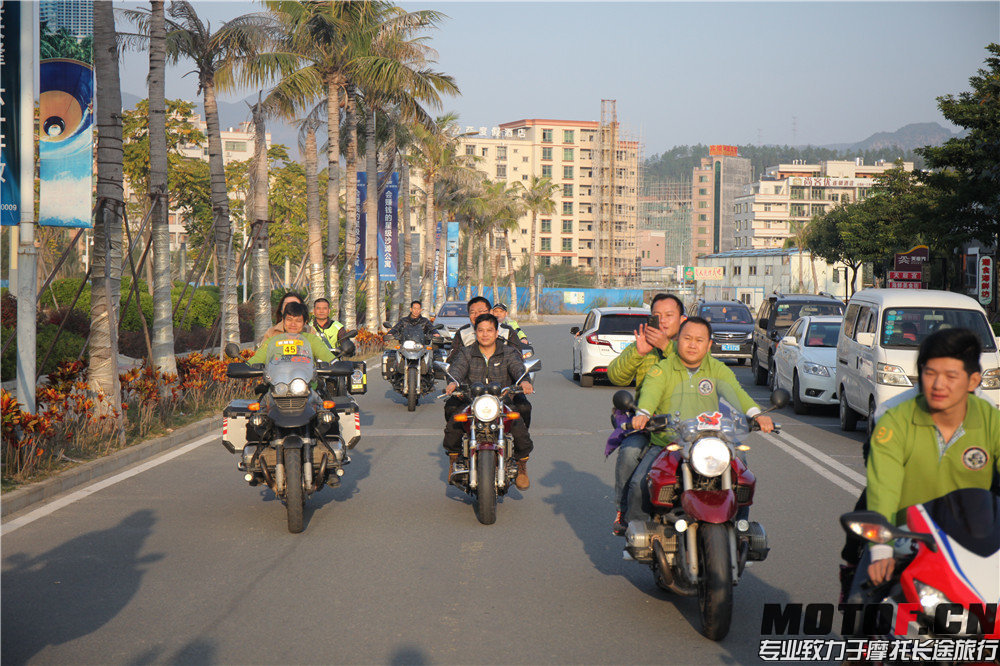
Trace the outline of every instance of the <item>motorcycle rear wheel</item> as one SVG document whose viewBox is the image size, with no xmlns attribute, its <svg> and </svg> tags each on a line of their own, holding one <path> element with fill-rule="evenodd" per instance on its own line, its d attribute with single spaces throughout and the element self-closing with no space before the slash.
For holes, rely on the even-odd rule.
<svg viewBox="0 0 1000 666">
<path fill-rule="evenodd" d="M 729 536 L 727 528 L 724 524 L 700 523 L 698 527 L 698 549 L 699 569 L 698 594 L 703 633 L 707 638 L 717 641 L 723 639 L 728 633 L 731 624 L 733 605 L 733 592 Z"/>
<path fill-rule="evenodd" d="M 407 406 L 409 411 L 414 411 L 418 401 L 417 387 L 418 373 L 416 367 L 409 367 L 407 370 L 407 386 L 408 390 L 407 395 L 408 402 Z"/>
<path fill-rule="evenodd" d="M 304 526 L 304 496 L 302 478 L 302 458 L 300 449 L 284 448 L 283 453 L 283 460 L 285 469 L 286 481 L 285 501 L 287 512 L 287 522 L 289 533 L 302 533 Z"/>
<path fill-rule="evenodd" d="M 477 482 L 475 511 L 479 522 L 485 525 L 493 524 L 496 520 L 497 491 L 496 484 L 496 452 L 492 450 L 482 450 L 477 455 Z"/>
</svg>

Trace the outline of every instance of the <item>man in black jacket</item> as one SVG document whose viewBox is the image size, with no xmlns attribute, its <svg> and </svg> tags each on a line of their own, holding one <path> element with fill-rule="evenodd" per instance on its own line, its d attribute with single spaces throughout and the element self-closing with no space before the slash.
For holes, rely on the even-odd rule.
<svg viewBox="0 0 1000 666">
<path fill-rule="evenodd" d="M 455 380 L 446 387 L 445 393 L 451 395 L 460 383 L 464 385 L 495 382 L 504 387 L 511 386 L 525 374 L 525 366 L 520 352 L 498 337 L 498 320 L 492 315 L 487 313 L 479 316 L 475 323 L 476 343 L 461 348 L 453 352 L 449 372 Z M 525 397 L 533 392 L 533 385 L 525 379 L 519 384 L 525 395 L 516 395 L 510 404 L 522 417 L 511 421 L 509 425 L 517 467 L 515 486 L 521 490 L 527 489 L 530 483 L 526 470 L 526 464 L 533 445 L 528 429 L 531 405 Z M 446 425 L 443 446 L 449 457 L 449 480 L 458 468 L 461 453 L 463 428 L 453 421 L 453 416 L 466 406 L 467 402 L 453 397 L 445 403 Z"/>
<path fill-rule="evenodd" d="M 482 296 L 476 296 L 469 300 L 467 306 L 471 323 L 464 326 L 456 331 L 452 340 L 452 350 L 449 355 L 449 362 L 453 359 L 453 354 L 460 348 L 473 345 L 476 339 L 475 323 L 481 315 L 490 313 L 491 308 L 489 300 Z M 504 324 L 498 324 L 498 337 L 504 342 L 518 351 L 522 351 L 523 346 L 514 329 Z"/>
<path fill-rule="evenodd" d="M 423 344 L 427 343 L 432 336 L 438 336 L 439 334 L 430 320 L 422 316 L 422 304 L 420 300 L 413 300 L 410 305 L 410 314 L 402 318 L 389 330 L 388 334 L 399 340 L 414 339 Z M 423 336 L 422 340 L 416 336 Z"/>
</svg>

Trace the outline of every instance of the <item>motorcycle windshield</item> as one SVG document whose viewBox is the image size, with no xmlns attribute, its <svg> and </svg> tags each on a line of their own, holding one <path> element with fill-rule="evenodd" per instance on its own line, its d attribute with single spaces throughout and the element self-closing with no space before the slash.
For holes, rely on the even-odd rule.
<svg viewBox="0 0 1000 666">
<path fill-rule="evenodd" d="M 315 373 L 313 356 L 310 344 L 301 335 L 293 334 L 284 334 L 275 337 L 268 347 L 265 369 L 268 382 L 272 384 L 289 383 L 299 377 L 307 382 L 312 382 Z"/>
<path fill-rule="evenodd" d="M 410 341 L 414 341 L 421 345 L 426 345 L 428 342 L 428 337 L 424 332 L 423 325 L 404 324 L 401 332 L 400 339 L 401 342 Z"/>
<path fill-rule="evenodd" d="M 987 557 L 1000 550 L 1000 496 L 995 495 L 988 490 L 979 488 L 962 488 L 922 505 L 939 530 L 949 538 L 980 557 Z"/>
<path fill-rule="evenodd" d="M 678 391 L 678 408 L 675 413 L 681 419 L 676 431 L 685 441 L 693 441 L 701 433 L 707 431 L 718 431 L 731 440 L 740 438 L 750 433 L 746 417 L 739 407 L 739 397 L 734 389 L 724 382 L 714 382 L 717 398 L 713 405 L 707 403 L 702 392 L 704 380 L 695 385 L 694 389 L 685 383 Z"/>
</svg>

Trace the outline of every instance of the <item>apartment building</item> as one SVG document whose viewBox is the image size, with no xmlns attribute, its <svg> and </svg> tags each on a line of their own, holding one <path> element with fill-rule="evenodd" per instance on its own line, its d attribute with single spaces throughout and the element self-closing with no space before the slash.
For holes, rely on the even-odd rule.
<svg viewBox="0 0 1000 666">
<path fill-rule="evenodd" d="M 815 215 L 821 215 L 836 205 L 855 202 L 864 199 L 875 182 L 875 177 L 896 165 L 881 162 L 871 165 L 866 165 L 859 159 L 855 161 L 827 161 L 816 164 L 807 164 L 801 161 L 769 167 L 759 181 L 746 185 L 741 196 L 735 199 L 735 249 L 753 249 L 782 248 L 787 238 L 794 237 Z M 905 162 L 902 168 L 912 172 L 913 162 Z"/>
<path fill-rule="evenodd" d="M 692 251 L 692 186 L 690 182 L 652 181 L 648 179 L 642 184 L 642 192 L 639 198 L 639 243 L 640 259 L 644 268 L 649 266 L 645 252 L 647 251 L 644 232 L 663 231 L 668 241 L 663 249 L 664 266 L 691 265 Z"/>
<path fill-rule="evenodd" d="M 694 265 L 694 258 L 710 253 L 716 253 L 733 249 L 735 225 L 734 206 L 735 199 L 743 193 L 744 187 L 752 181 L 751 160 L 738 156 L 736 146 L 711 145 L 708 158 L 702 158 L 700 166 L 695 167 L 692 172 L 692 203 L 691 218 L 692 255 L 685 264 Z"/>
</svg>

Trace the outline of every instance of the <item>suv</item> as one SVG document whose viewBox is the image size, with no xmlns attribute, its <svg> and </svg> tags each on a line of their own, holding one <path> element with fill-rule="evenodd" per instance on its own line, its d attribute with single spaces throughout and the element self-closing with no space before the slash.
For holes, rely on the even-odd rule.
<svg viewBox="0 0 1000 666">
<path fill-rule="evenodd" d="M 751 356 L 751 345 L 754 327 L 753 315 L 746 305 L 738 301 L 706 301 L 700 298 L 695 307 L 695 315 L 704 318 L 712 324 L 712 342 L 711 355 L 719 360 L 734 359 L 742 366 Z"/>
<path fill-rule="evenodd" d="M 784 294 L 776 292 L 768 296 L 763 302 L 757 315 L 753 335 L 750 366 L 754 373 L 756 385 L 772 384 L 775 375 L 774 356 L 777 343 L 796 320 L 805 316 L 844 315 L 844 302 L 831 295 L 823 293 L 818 295 L 806 294 Z"/>
</svg>

